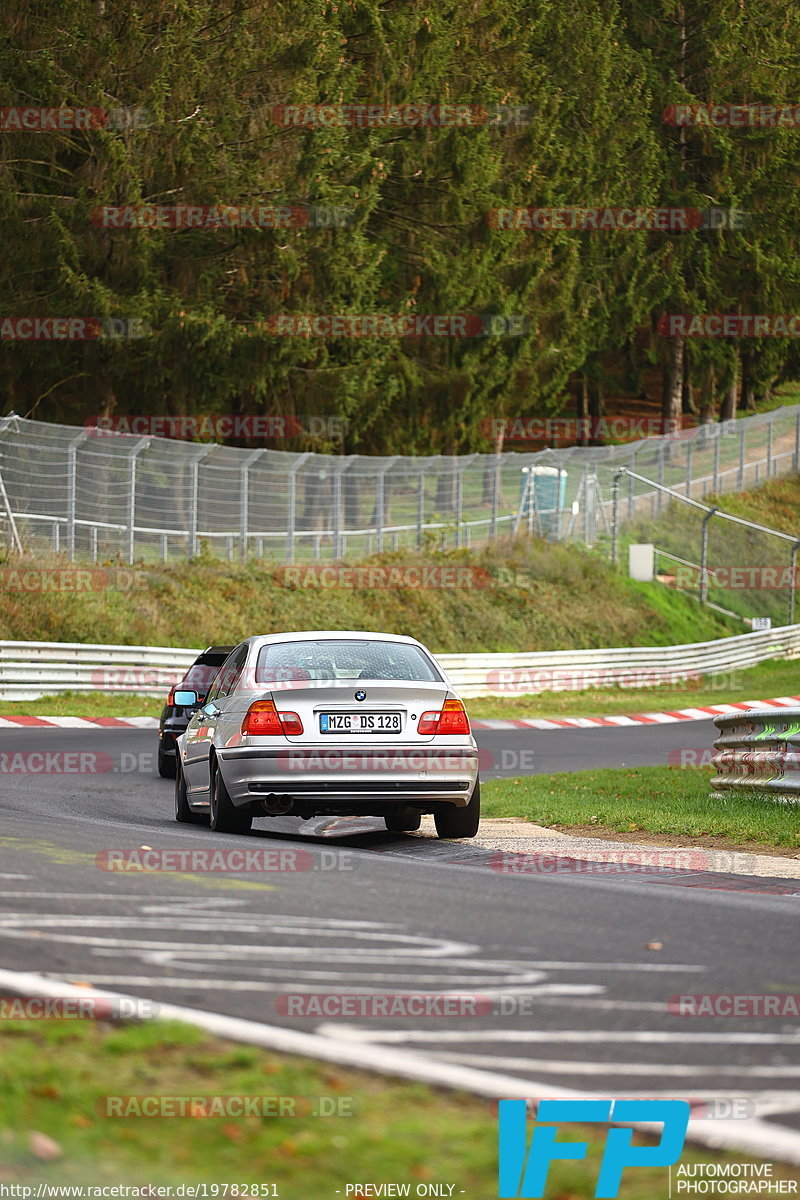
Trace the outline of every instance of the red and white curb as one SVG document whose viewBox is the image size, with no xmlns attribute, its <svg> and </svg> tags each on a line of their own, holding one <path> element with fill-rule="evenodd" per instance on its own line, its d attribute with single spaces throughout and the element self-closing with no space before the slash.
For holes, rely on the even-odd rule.
<svg viewBox="0 0 800 1200">
<path fill-rule="evenodd" d="M 39 727 L 56 727 L 70 729 L 109 728 L 130 728 L 153 729 L 158 727 L 159 723 L 158 719 L 153 717 L 104 717 L 92 719 L 70 716 L 41 717 L 37 716 L 13 716 L 5 715 L 0 718 L 0 728 Z"/>
<path fill-rule="evenodd" d="M 693 707 L 672 711 L 634 713 L 593 717 L 490 719 L 472 719 L 471 724 L 474 730 L 496 731 L 522 729 L 555 730 L 561 728 L 600 728 L 673 723 L 681 721 L 704 720 L 719 714 L 770 708 L 777 710 L 800 707 L 800 695 L 762 700 L 754 700 L 725 704 Z M 70 729 L 109 728 L 125 728 L 156 729 L 160 723 L 155 717 L 103 717 L 94 719 L 66 716 L 13 716 L 5 715 L 0 718 L 0 728 L 37 727 L 54 727 Z"/>
<path fill-rule="evenodd" d="M 507 730 L 523 728 L 550 730 L 565 728 L 624 727 L 638 725 L 663 724 L 685 721 L 702 720 L 721 714 L 769 708 L 780 709 L 800 707 L 800 695 L 763 700 L 744 701 L 737 703 L 703 706 L 660 712 L 650 712 L 590 717 L 495 719 L 471 720 L 472 729 L 485 730 Z"/>
</svg>

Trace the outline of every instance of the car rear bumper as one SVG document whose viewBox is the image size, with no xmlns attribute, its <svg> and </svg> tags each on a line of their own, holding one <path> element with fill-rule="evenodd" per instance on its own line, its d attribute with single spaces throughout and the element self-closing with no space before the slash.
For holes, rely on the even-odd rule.
<svg viewBox="0 0 800 1200">
<path fill-rule="evenodd" d="M 242 747 L 217 750 L 224 781 L 234 804 L 241 805 L 270 795 L 295 798 L 299 802 L 312 805 L 316 802 L 349 805 L 353 812 L 375 803 L 416 803 L 420 805 L 449 803 L 462 808 L 469 802 L 478 776 L 478 750 L 473 747 L 358 746 L 334 749 L 328 744 L 276 748 Z"/>
</svg>

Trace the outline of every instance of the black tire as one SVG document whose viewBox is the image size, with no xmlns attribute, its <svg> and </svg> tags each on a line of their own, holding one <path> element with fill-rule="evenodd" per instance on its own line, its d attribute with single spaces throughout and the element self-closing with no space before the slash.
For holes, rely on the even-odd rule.
<svg viewBox="0 0 800 1200">
<path fill-rule="evenodd" d="M 480 819 L 480 781 L 475 786 L 472 796 L 467 806 L 463 807 L 450 806 L 435 813 L 434 818 L 437 836 L 446 839 L 461 839 L 475 837 L 478 831 Z"/>
<path fill-rule="evenodd" d="M 177 778 L 177 751 L 175 755 L 168 755 L 164 753 L 162 744 L 159 744 L 157 763 L 159 777 L 164 778 Z"/>
<path fill-rule="evenodd" d="M 394 832 L 411 832 L 419 829 L 421 822 L 421 814 L 409 811 L 386 814 L 384 818 L 387 830 Z"/>
<path fill-rule="evenodd" d="M 240 810 L 233 805 L 217 764 L 213 762 L 211 771 L 210 790 L 210 825 L 212 830 L 226 833 L 245 834 L 250 832 L 253 818 L 251 813 Z"/>
<path fill-rule="evenodd" d="M 183 775 L 176 762 L 175 767 L 175 820 L 180 823 L 184 823 L 196 825 L 208 825 L 208 816 L 194 811 L 189 807 L 185 781 Z"/>
</svg>

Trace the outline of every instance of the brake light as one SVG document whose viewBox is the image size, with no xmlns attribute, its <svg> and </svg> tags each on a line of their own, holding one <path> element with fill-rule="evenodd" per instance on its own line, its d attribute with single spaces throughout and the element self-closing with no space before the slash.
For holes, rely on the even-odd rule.
<svg viewBox="0 0 800 1200">
<path fill-rule="evenodd" d="M 177 687 L 172 687 L 169 692 L 168 697 L 166 702 L 168 706 L 174 706 L 174 695 Z"/>
<path fill-rule="evenodd" d="M 419 720 L 417 730 L 420 735 L 469 735 L 470 731 L 469 721 L 463 703 L 459 700 L 453 698 L 445 700 L 441 711 L 431 711 L 423 713 Z"/>
<path fill-rule="evenodd" d="M 252 703 L 244 717 L 241 729 L 242 735 L 291 735 L 296 736 L 303 733 L 303 726 L 299 715 L 293 712 L 283 711 L 278 711 L 272 700 L 263 700 Z"/>
</svg>

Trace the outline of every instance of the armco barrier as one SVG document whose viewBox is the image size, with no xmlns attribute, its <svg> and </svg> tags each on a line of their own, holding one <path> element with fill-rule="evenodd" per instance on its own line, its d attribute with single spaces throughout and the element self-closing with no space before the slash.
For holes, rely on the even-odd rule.
<svg viewBox="0 0 800 1200">
<path fill-rule="evenodd" d="M 526 653 L 444 654 L 436 656 L 454 686 L 464 697 L 521 695 L 545 691 L 581 690 L 593 686 L 638 687 L 745 669 L 770 658 L 800 658 L 800 624 L 700 643 L 665 647 L 639 647 L 546 651 Z M 198 653 L 198 649 L 87 644 L 0 641 L 0 700 L 22 700 L 65 691 L 103 691 L 161 695 L 179 681 Z"/>
<path fill-rule="evenodd" d="M 720 730 L 720 735 L 714 744 L 717 752 L 711 760 L 718 773 L 711 780 L 713 799 L 725 800 L 738 790 L 754 791 L 766 798 L 774 798 L 790 803 L 800 803 L 800 708 L 779 710 L 755 710 L 717 716 L 713 720 Z"/>
</svg>

